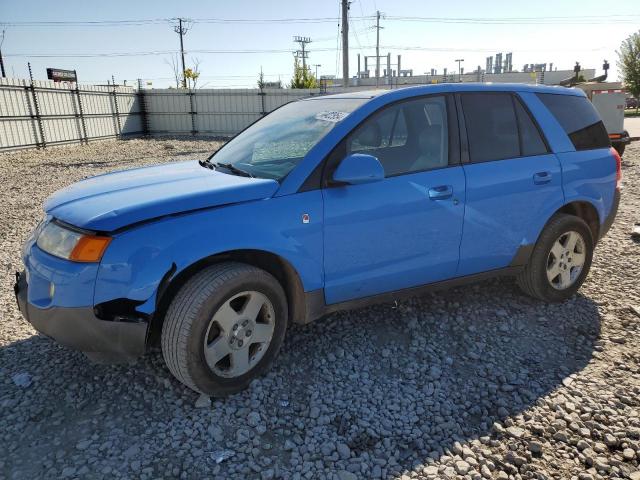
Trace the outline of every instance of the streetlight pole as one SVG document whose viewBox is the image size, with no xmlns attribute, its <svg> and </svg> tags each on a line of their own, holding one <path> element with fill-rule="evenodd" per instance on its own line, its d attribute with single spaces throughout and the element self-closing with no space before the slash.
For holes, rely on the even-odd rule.
<svg viewBox="0 0 640 480">
<path fill-rule="evenodd" d="M 464 59 L 457 59 L 455 60 L 458 64 L 459 80 L 459 82 L 461 82 L 461 63 L 464 62 Z"/>
<path fill-rule="evenodd" d="M 320 64 L 316 64 L 314 65 L 315 67 L 315 76 L 317 82 L 318 79 L 318 67 L 319 67 L 323 66 Z"/>
</svg>

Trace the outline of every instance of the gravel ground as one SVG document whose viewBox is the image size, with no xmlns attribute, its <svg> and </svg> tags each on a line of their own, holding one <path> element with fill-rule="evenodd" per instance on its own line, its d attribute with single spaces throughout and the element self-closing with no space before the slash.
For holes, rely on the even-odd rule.
<svg viewBox="0 0 640 480">
<path fill-rule="evenodd" d="M 0 478 L 336 478 L 342 480 L 365 478 L 514 478 L 560 479 L 625 478 L 640 480 L 640 245 L 628 235 L 634 222 L 640 220 L 640 143 L 629 146 L 623 163 L 626 186 L 616 224 L 597 249 L 591 273 L 580 294 L 562 305 L 546 305 L 523 296 L 509 279 L 495 280 L 403 302 L 332 315 L 309 326 L 293 326 L 273 370 L 244 392 L 224 400 L 205 401 L 173 379 L 156 351 L 132 365 L 92 365 L 85 357 L 40 336 L 20 318 L 13 296 L 11 274 L 21 268 L 19 253 L 22 242 L 40 218 L 42 201 L 56 189 L 89 175 L 188 156 L 202 158 L 216 142 L 167 140 L 161 141 L 130 140 L 0 155 L 3 213 L 0 219 L 0 263 L 3 270 L 0 298 Z"/>
</svg>

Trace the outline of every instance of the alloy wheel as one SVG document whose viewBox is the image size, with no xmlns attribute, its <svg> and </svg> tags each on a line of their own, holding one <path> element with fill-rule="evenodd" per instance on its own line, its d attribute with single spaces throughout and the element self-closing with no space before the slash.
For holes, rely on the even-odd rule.
<svg viewBox="0 0 640 480">
<path fill-rule="evenodd" d="M 263 294 L 256 291 L 246 291 L 237 294 L 226 300 L 213 316 L 207 330 L 204 341 L 204 355 L 209 368 L 217 375 L 228 378 L 241 376 L 251 370 L 265 354 L 273 337 L 275 321 L 275 312 L 272 302 Z"/>
<path fill-rule="evenodd" d="M 576 282 L 582 271 L 586 258 L 586 250 L 584 238 L 577 231 L 569 231 L 561 235 L 554 243 L 548 255 L 546 271 L 548 280 L 554 289 L 563 290 L 569 288 Z"/>
</svg>

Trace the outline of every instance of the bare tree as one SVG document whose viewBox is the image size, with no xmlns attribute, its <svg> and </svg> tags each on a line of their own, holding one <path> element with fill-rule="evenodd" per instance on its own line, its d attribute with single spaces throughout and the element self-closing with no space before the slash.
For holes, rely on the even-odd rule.
<svg viewBox="0 0 640 480">
<path fill-rule="evenodd" d="M 195 89 L 197 85 L 197 82 L 200 76 L 201 72 L 199 67 L 202 61 L 198 58 L 194 58 L 193 61 L 193 67 L 186 70 L 190 70 L 190 75 L 188 78 L 190 82 L 191 86 L 191 88 Z"/>
<path fill-rule="evenodd" d="M 182 79 L 182 73 L 181 71 L 179 55 L 177 53 L 173 55 L 168 59 L 165 59 L 165 63 L 171 67 L 173 75 L 175 80 L 176 88 L 180 88 L 180 83 Z"/>
</svg>

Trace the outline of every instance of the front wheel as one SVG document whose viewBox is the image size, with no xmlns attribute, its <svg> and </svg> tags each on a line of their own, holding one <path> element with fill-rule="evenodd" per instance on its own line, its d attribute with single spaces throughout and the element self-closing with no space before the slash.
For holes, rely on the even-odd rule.
<svg viewBox="0 0 640 480">
<path fill-rule="evenodd" d="M 539 237 L 528 264 L 517 278 L 518 285 L 527 295 L 549 302 L 561 302 L 573 296 L 583 283 L 588 273 L 592 260 L 594 243 L 591 231 L 585 222 L 579 217 L 563 214 L 558 214 L 551 219 Z"/>
<path fill-rule="evenodd" d="M 249 265 L 229 262 L 210 266 L 198 273 L 183 286 L 170 305 L 165 318 L 162 333 L 162 350 L 165 361 L 172 374 L 180 381 L 191 389 L 212 396 L 226 396 L 246 388 L 252 380 L 266 370 L 277 355 L 285 335 L 288 315 L 286 298 L 283 289 L 275 278 L 265 271 Z"/>
</svg>

